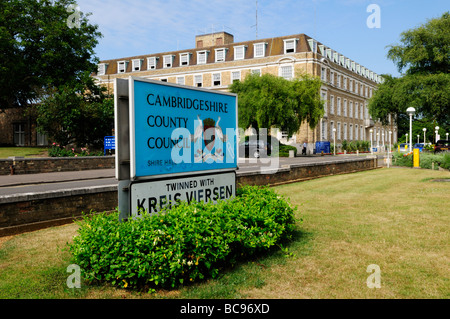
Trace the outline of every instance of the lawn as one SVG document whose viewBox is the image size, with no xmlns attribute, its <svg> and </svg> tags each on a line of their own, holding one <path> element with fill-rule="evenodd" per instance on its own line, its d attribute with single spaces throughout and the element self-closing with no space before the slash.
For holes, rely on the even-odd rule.
<svg viewBox="0 0 450 319">
<path fill-rule="evenodd" d="M 67 274 L 66 267 L 71 264 L 69 254 L 64 247 L 76 233 L 78 225 L 72 224 L 0 239 L 0 298 L 272 298 L 450 298 L 450 259 L 449 255 L 450 221 L 448 206 L 450 182 L 435 182 L 434 179 L 450 179 L 450 172 L 403 168 L 385 168 L 365 172 L 327 177 L 309 181 L 276 187 L 276 191 L 291 198 L 291 203 L 298 206 L 298 219 L 302 218 L 295 239 L 288 245 L 252 259 L 224 272 L 219 278 L 169 291 L 160 290 L 152 294 L 135 292 L 104 286 L 88 286 L 83 281 L 81 289 L 69 289 L 66 285 Z M 368 289 L 366 282 L 369 274 L 366 270 L 370 264 L 379 265 L 381 272 L 381 288 Z"/>
<path fill-rule="evenodd" d="M 47 156 L 48 148 L 32 147 L 0 147 L 0 159 L 5 158 L 7 158 L 13 156 L 26 157 Z"/>
</svg>

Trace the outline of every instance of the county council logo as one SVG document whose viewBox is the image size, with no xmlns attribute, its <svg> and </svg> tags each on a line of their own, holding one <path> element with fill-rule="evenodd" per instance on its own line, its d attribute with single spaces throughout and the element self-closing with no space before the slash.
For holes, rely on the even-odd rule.
<svg viewBox="0 0 450 319">
<path fill-rule="evenodd" d="M 195 148 L 194 159 L 195 163 L 205 162 L 209 163 L 216 162 L 216 163 L 223 162 L 224 157 L 223 148 L 224 142 L 228 141 L 225 134 L 224 136 L 222 129 L 219 125 L 220 119 L 220 115 L 215 122 L 215 120 L 211 118 L 207 118 L 203 120 L 197 114 L 197 120 L 195 120 L 195 127 L 193 136 L 191 134 L 191 139 L 194 143 L 194 150 Z M 203 149 L 203 141 L 205 145 Z"/>
</svg>

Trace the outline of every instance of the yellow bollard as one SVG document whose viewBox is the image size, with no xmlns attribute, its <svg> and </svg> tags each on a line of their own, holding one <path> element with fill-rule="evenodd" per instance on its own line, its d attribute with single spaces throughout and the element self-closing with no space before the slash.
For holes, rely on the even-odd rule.
<svg viewBox="0 0 450 319">
<path fill-rule="evenodd" d="M 413 167 L 415 168 L 419 168 L 419 164 L 420 150 L 417 148 L 413 150 Z"/>
</svg>

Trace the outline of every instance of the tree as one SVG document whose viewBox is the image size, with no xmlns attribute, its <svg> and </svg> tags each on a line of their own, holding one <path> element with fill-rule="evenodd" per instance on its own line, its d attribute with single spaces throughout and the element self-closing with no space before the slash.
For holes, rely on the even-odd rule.
<svg viewBox="0 0 450 319">
<path fill-rule="evenodd" d="M 104 136 L 111 134 L 114 120 L 114 108 L 113 99 L 108 95 L 105 87 L 96 85 L 94 80 L 87 71 L 85 72 L 78 83 L 63 85 L 56 89 L 51 89 L 43 100 L 35 106 L 39 130 L 46 133 L 52 141 L 62 145 L 75 144 L 79 146 L 91 145 L 95 148 L 102 148 Z"/>
<path fill-rule="evenodd" d="M 389 114 L 397 122 L 400 135 L 409 129 L 409 118 L 406 114 L 406 109 L 411 106 L 416 109 L 416 118 L 439 125 L 445 133 L 450 127 L 450 17 L 448 12 L 439 18 L 430 20 L 426 24 L 414 29 L 403 32 L 401 36 L 402 45 L 389 46 L 388 57 L 397 64 L 399 72 L 405 71 L 404 75 L 398 78 L 387 75 L 383 76 L 385 80 L 378 88 L 369 102 L 369 112 L 373 118 L 379 118 L 384 124 L 388 123 Z"/>
<path fill-rule="evenodd" d="M 312 129 L 315 127 L 324 113 L 324 105 L 320 98 L 320 93 L 321 81 L 317 78 L 313 78 L 305 75 L 297 79 L 289 80 L 269 74 L 259 75 L 253 74 L 246 77 L 244 81 L 237 81 L 232 84 L 230 88 L 231 92 L 238 94 L 238 114 L 239 126 L 243 128 L 247 128 L 251 126 L 258 131 L 261 128 L 270 128 L 274 126 L 288 132 L 290 137 L 299 129 L 302 122 L 306 120 Z"/>
<path fill-rule="evenodd" d="M 94 49 L 101 34 L 97 31 L 98 26 L 89 24 L 87 18 L 83 13 L 79 12 L 79 23 L 74 26 L 70 24 L 70 5 L 76 6 L 75 0 L 1 0 L 0 6 L 0 110 L 15 107 L 25 107 L 34 102 L 39 101 L 43 93 L 50 88 L 57 88 L 61 86 L 79 81 L 84 71 L 95 71 L 97 61 L 94 55 Z"/>
</svg>

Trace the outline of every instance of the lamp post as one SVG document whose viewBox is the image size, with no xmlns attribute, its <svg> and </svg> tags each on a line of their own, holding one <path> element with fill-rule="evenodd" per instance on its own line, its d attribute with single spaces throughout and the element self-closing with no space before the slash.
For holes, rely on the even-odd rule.
<svg viewBox="0 0 450 319">
<path fill-rule="evenodd" d="M 336 154 L 336 141 L 335 143 L 336 139 L 336 128 L 333 127 L 332 131 L 333 131 L 334 151 L 334 157 Z"/>
<path fill-rule="evenodd" d="M 448 142 L 448 139 L 449 133 L 446 133 L 446 139 Z"/>
<path fill-rule="evenodd" d="M 379 144 L 379 132 L 376 133 L 377 139 L 377 150 L 378 152 Z"/>
<path fill-rule="evenodd" d="M 410 134 L 406 133 L 406 144 L 408 144 L 408 135 Z M 408 145 L 407 146 L 408 148 Z"/>
<path fill-rule="evenodd" d="M 383 151 L 385 149 L 384 136 L 384 130 L 382 133 L 382 145 Z"/>
<path fill-rule="evenodd" d="M 412 150 L 412 118 L 415 113 L 415 108 L 412 107 L 408 107 L 406 111 L 407 113 L 410 117 L 410 135 L 409 133 L 410 137 L 410 150 Z"/>
<path fill-rule="evenodd" d="M 424 137 L 424 146 L 426 142 L 426 130 L 428 129 L 424 128 L 423 127 Z"/>
<path fill-rule="evenodd" d="M 389 168 L 390 160 L 391 156 L 390 158 L 391 146 L 391 138 L 392 132 L 393 131 L 389 130 L 389 141 L 388 156 L 387 167 Z"/>
<path fill-rule="evenodd" d="M 371 147 L 371 153 L 373 156 L 373 146 L 372 142 L 373 138 L 373 129 L 370 129 L 370 139 L 371 145 L 370 143 Z"/>
<path fill-rule="evenodd" d="M 436 126 L 435 129 L 436 136 L 435 138 L 435 142 L 436 144 L 439 138 L 438 132 L 439 128 L 439 126 Z"/>
<path fill-rule="evenodd" d="M 419 139 L 420 135 L 418 133 L 417 138 L 417 143 L 419 143 Z"/>
</svg>

